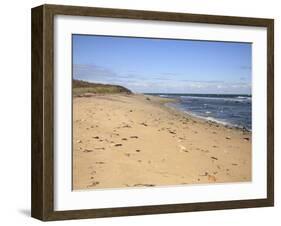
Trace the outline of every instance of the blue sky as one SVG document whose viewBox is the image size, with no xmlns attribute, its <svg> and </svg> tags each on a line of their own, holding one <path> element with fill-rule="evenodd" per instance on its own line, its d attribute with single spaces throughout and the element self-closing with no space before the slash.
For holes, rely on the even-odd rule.
<svg viewBox="0 0 281 226">
<path fill-rule="evenodd" d="M 251 94 L 251 76 L 252 48 L 250 43 L 211 42 L 207 41 L 178 40 L 123 37 L 100 36 L 88 35 L 73 35 L 73 78 L 86 81 L 108 84 L 116 84 L 124 86 L 138 93 L 192 93 Z"/>
</svg>

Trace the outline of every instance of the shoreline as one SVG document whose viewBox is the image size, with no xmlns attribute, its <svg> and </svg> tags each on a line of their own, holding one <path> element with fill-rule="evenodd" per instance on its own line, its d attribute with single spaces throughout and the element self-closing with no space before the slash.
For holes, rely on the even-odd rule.
<svg viewBox="0 0 281 226">
<path fill-rule="evenodd" d="M 211 120 L 206 117 L 200 116 L 195 114 L 191 112 L 184 111 L 178 108 L 173 106 L 169 106 L 170 103 L 174 103 L 179 102 L 179 100 L 170 98 L 168 97 L 163 97 L 146 94 L 140 94 L 140 95 L 152 97 L 163 98 L 165 101 L 166 99 L 165 103 L 160 102 L 160 104 L 161 104 L 169 110 L 172 110 L 181 114 L 184 116 L 197 120 L 204 123 L 210 123 L 225 127 L 225 128 L 230 129 L 238 130 L 243 132 L 251 134 L 252 132 L 252 131 L 244 127 L 237 126 L 227 122 L 223 122 L 218 119 Z"/>
<path fill-rule="evenodd" d="M 176 100 L 168 98 L 150 95 L 134 94 L 85 94 L 73 98 L 73 189 L 78 191 L 85 189 L 102 189 L 111 188 L 169 186 L 191 184 L 225 183 L 232 182 L 251 182 L 251 133 L 238 128 L 233 128 L 190 115 L 180 110 L 166 105 Z"/>
<path fill-rule="evenodd" d="M 234 129 L 239 130 L 250 133 L 252 132 L 251 130 L 244 127 L 238 126 L 239 125 L 234 125 L 228 122 L 224 122 L 219 120 L 220 119 L 211 118 L 213 119 L 208 119 L 208 117 L 205 117 L 197 115 L 191 112 L 185 111 L 183 111 L 175 107 L 166 105 L 169 108 L 171 108 L 184 114 L 197 120 L 201 120 L 208 123 L 212 123 L 217 124 L 226 128 Z"/>
</svg>

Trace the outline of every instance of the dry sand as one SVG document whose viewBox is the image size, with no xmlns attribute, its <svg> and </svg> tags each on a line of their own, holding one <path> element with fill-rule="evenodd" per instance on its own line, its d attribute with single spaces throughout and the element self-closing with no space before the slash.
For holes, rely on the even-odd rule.
<svg viewBox="0 0 281 226">
<path fill-rule="evenodd" d="M 162 186 L 207 183 L 236 182 L 251 181 L 251 133 L 195 118 L 167 107 L 163 104 L 171 100 L 163 98 L 139 95 L 123 95 L 85 95 L 81 97 L 74 97 L 73 102 L 73 190 L 83 189 Z"/>
</svg>

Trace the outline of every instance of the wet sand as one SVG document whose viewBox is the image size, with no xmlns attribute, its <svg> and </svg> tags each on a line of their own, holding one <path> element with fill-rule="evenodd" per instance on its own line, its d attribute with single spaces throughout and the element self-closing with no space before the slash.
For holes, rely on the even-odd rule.
<svg viewBox="0 0 281 226">
<path fill-rule="evenodd" d="M 219 124 L 198 119 L 167 107 L 163 104 L 172 101 L 168 99 L 153 96 L 135 95 L 125 95 L 119 94 L 97 95 L 89 94 L 73 98 L 73 190 L 112 188 L 164 186 L 204 183 L 246 182 L 251 180 L 251 133 L 233 128 L 229 128 Z"/>
</svg>

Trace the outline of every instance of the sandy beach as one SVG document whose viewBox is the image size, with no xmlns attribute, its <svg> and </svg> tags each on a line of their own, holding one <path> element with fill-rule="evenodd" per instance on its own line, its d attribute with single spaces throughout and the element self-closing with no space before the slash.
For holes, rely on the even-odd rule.
<svg viewBox="0 0 281 226">
<path fill-rule="evenodd" d="M 239 129 L 226 127 L 222 125 L 196 118 L 166 106 L 170 99 L 162 98 L 153 96 L 117 94 L 98 95 L 90 94 L 73 98 L 73 190 L 134 187 L 169 186 L 174 185 L 219 183 L 232 182 L 242 182 L 251 181 L 251 133 Z"/>
</svg>

